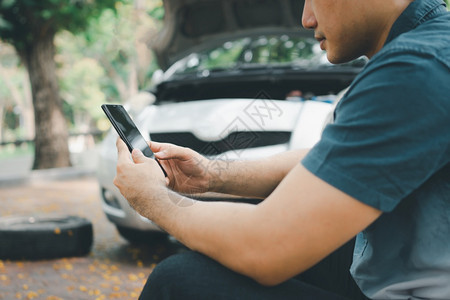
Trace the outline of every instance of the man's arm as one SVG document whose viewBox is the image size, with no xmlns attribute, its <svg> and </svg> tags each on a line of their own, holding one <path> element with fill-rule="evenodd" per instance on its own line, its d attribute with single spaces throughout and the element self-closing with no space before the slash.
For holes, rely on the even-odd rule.
<svg viewBox="0 0 450 300">
<path fill-rule="evenodd" d="M 295 150 L 282 153 L 266 158 L 255 160 L 228 161 L 222 160 L 210 160 L 190 149 L 177 146 L 170 144 L 151 142 L 150 146 L 168 174 L 168 185 L 176 191 L 189 194 L 208 191 L 242 196 L 264 198 L 268 196 L 295 165 L 299 164 L 301 160 L 309 150 Z"/>
<path fill-rule="evenodd" d="M 310 173 L 300 163 L 295 166 L 265 201 L 258 205 L 239 203 L 209 202 L 198 202 L 182 197 L 166 188 L 159 168 L 155 162 L 133 152 L 134 163 L 130 160 L 128 151 L 122 143 L 118 143 L 119 151 L 118 173 L 115 183 L 137 212 L 155 222 L 169 233 L 193 250 L 206 254 L 232 270 L 253 278 L 262 284 L 275 285 L 307 269 L 325 257 L 365 228 L 380 216 L 380 211 L 364 204 L 336 189 Z"/>
<path fill-rule="evenodd" d="M 220 167 L 212 171 L 211 176 L 212 180 L 211 191 L 216 192 L 243 196 L 264 198 L 271 194 L 282 180 L 296 165 L 300 164 L 301 159 L 307 154 L 308 150 L 304 149 L 302 150 L 295 150 L 282 153 L 263 159 L 251 161 L 244 160 L 232 161 L 214 161 Z"/>
</svg>

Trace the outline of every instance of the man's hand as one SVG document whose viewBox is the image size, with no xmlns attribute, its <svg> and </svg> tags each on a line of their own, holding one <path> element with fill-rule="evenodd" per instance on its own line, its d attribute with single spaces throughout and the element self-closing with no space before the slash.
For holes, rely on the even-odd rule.
<svg viewBox="0 0 450 300">
<path fill-rule="evenodd" d="M 121 193 L 129 202 L 134 209 L 143 216 L 150 218 L 154 210 L 154 205 L 159 206 L 158 202 L 164 197 L 157 197 L 163 193 L 167 193 L 166 187 L 166 183 L 163 172 L 155 160 L 145 157 L 140 150 L 133 150 L 131 158 L 128 148 L 125 143 L 118 137 L 116 144 L 118 151 L 117 173 L 113 183 L 119 188 Z"/>
<path fill-rule="evenodd" d="M 150 147 L 155 154 L 155 156 L 163 167 L 167 174 L 167 183 L 170 188 L 180 193 L 191 194 L 202 193 L 210 190 L 211 180 L 211 161 L 191 149 L 181 147 L 171 144 L 153 142 L 149 142 Z"/>
<path fill-rule="evenodd" d="M 152 142 L 149 143 L 150 147 L 167 174 L 167 183 L 170 188 L 177 192 L 188 194 L 195 194 L 207 192 L 215 192 L 242 196 L 247 197 L 258 197 L 263 198 L 267 197 L 292 168 L 298 164 L 302 157 L 307 153 L 307 149 L 284 152 L 270 157 L 257 160 L 238 160 L 234 161 L 224 160 L 211 160 L 190 149 L 171 144 Z"/>
</svg>

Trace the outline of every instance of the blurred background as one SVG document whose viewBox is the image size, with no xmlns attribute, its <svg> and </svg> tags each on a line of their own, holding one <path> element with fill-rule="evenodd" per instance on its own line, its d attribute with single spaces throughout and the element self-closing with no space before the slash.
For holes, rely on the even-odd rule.
<svg viewBox="0 0 450 300">
<path fill-rule="evenodd" d="M 0 0 L 0 162 L 8 161 L 11 165 L 2 165 L 3 171 L 13 172 L 18 170 L 15 161 L 22 161 L 22 168 L 33 169 L 43 169 L 73 166 L 77 159 L 72 155 L 93 149 L 110 126 L 99 107 L 104 102 L 121 103 L 150 86 L 153 73 L 158 69 L 157 62 L 148 46 L 163 26 L 164 10 L 162 0 Z"/>
<path fill-rule="evenodd" d="M 99 106 L 104 103 L 125 103 L 142 96 L 139 92 L 150 88 L 160 72 L 156 57 L 148 47 L 160 44 L 157 35 L 163 29 L 164 9 L 162 0 L 0 0 L 0 199 L 2 206 L 0 218 L 16 215 L 52 214 L 56 213 L 75 214 L 93 221 L 95 237 L 91 253 L 88 257 L 33 262 L 0 260 L 0 299 L 136 299 L 149 273 L 162 258 L 185 249 L 174 240 L 162 238 L 152 232 L 140 232 L 150 223 L 134 213 L 124 199 L 118 202 L 119 193 L 114 194 L 110 169 L 115 167 L 107 160 L 102 179 L 110 185 L 100 185 L 94 177 L 79 178 L 77 173 L 66 178 L 65 168 L 82 167 L 90 175 L 97 170 L 97 149 L 111 126 Z M 35 172 L 37 179 L 30 184 L 20 178 L 41 169 L 50 169 Z M 107 221 L 115 214 L 121 216 L 125 223 Z M 52 174 L 56 175 L 64 181 L 52 180 Z M 203 19 L 196 25 L 203 26 L 208 20 Z M 119 236 L 114 225 L 126 239 L 129 243 Z M 300 0 L 290 2 L 300 7 Z M 40 182 L 41 176 L 51 180 Z M 279 0 L 269 0 L 264 2 L 278 3 Z M 145 242 L 138 247 L 132 243 Z M 127 230 L 120 224 L 130 226 Z M 294 72 L 301 74 L 302 68 Z M 230 123 L 217 123 L 226 126 Z"/>
<path fill-rule="evenodd" d="M 96 1 L 74 0 L 47 0 L 41 1 L 1 0 L 0 5 L 0 161 L 23 161 L 26 168 L 41 169 L 70 166 L 77 163 L 73 155 L 95 148 L 110 125 L 100 108 L 102 102 L 122 103 L 150 85 L 153 72 L 157 69 L 157 63 L 147 45 L 161 28 L 164 12 L 162 1 L 156 0 L 100 0 Z M 11 172 L 15 171 L 11 165 Z"/>
</svg>

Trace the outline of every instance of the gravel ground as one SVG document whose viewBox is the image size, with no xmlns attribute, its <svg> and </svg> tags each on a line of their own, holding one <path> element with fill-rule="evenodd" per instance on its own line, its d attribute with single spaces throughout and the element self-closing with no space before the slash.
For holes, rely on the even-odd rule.
<svg viewBox="0 0 450 300">
<path fill-rule="evenodd" d="M 0 216 L 62 213 L 68 215 L 75 215 L 89 219 L 93 223 L 94 231 L 94 242 L 91 253 L 85 257 L 66 258 L 50 260 L 32 261 L 18 261 L 0 260 L 0 299 L 42 299 L 46 300 L 65 299 L 137 299 L 148 276 L 157 263 L 162 259 L 183 249 L 178 244 L 169 239 L 152 245 L 142 246 L 135 246 L 131 245 L 119 236 L 115 228 L 106 218 L 102 211 L 97 182 L 93 175 L 88 177 L 65 180 L 34 180 L 28 183 L 10 187 L 0 186 Z"/>
</svg>

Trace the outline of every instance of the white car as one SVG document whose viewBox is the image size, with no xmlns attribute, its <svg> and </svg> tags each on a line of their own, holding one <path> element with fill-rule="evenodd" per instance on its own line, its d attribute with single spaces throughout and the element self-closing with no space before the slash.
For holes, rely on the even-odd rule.
<svg viewBox="0 0 450 300">
<path fill-rule="evenodd" d="M 165 1 L 166 14 L 165 18 L 166 26 L 158 43 L 153 47 L 163 71 L 151 91 L 144 91 L 125 105 L 145 138 L 156 141 L 168 142 L 191 148 L 208 157 L 223 159 L 257 159 L 292 149 L 312 147 L 320 138 L 321 132 L 332 112 L 338 93 L 346 88 L 365 64 L 365 59 L 360 59 L 344 65 L 332 66 L 326 59 L 311 31 L 305 30 L 292 20 L 300 20 L 302 6 L 291 7 L 293 16 L 283 18 L 286 6 L 297 6 L 299 1 L 277 1 L 280 5 L 260 7 L 258 13 L 270 13 L 270 17 L 261 16 L 251 25 L 251 18 L 238 22 L 247 13 L 253 13 L 253 9 L 225 9 L 229 5 L 243 5 L 238 1 L 172 1 Z M 132 242 L 148 241 L 163 234 L 158 226 L 135 212 L 113 184 L 117 155 L 115 146 L 116 134 L 112 129 L 102 143 L 98 173 L 104 212 L 110 221 L 116 225 L 121 235 Z M 256 199 L 240 199 L 223 195 L 204 195 L 204 200 L 242 201 L 252 202 L 261 201 Z M 213 33 L 198 25 L 209 20 L 213 28 L 220 17 L 225 24 Z M 273 5 L 274 1 L 257 1 L 259 5 Z M 219 14 L 213 4 L 218 3 L 223 11 Z M 174 16 L 184 16 L 181 20 Z M 279 13 L 280 19 L 274 18 Z"/>
</svg>

